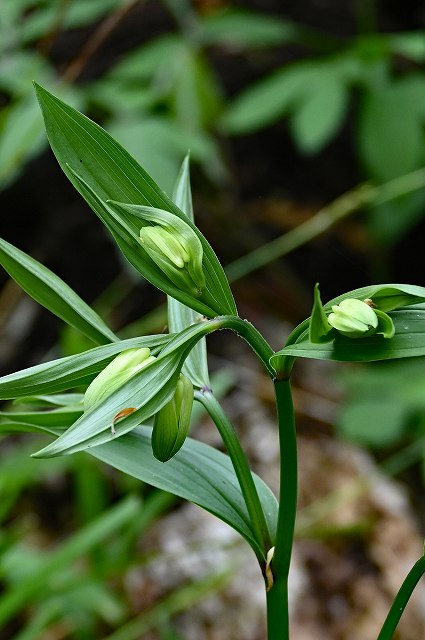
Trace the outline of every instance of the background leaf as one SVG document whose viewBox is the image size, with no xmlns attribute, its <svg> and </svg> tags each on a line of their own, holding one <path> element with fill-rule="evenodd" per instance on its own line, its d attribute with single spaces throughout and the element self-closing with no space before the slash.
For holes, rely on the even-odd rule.
<svg viewBox="0 0 425 640">
<path fill-rule="evenodd" d="M 425 157 L 423 125 L 425 120 L 425 79 L 420 76 L 403 79 L 385 88 L 369 93 L 365 96 L 359 122 L 358 137 L 358 147 L 362 160 L 372 175 L 381 181 L 386 181 L 409 172 L 420 166 Z"/>
<path fill-rule="evenodd" d="M 263 14 L 249 11 L 228 8 L 221 11 L 216 11 L 205 17 L 200 23 L 200 38 L 205 45 L 224 45 L 232 49 L 264 47 L 272 46 L 293 40 L 298 32 L 297 27 L 289 22 L 281 19 L 276 16 L 267 16 Z"/>
<path fill-rule="evenodd" d="M 306 154 L 313 154 L 319 152 L 334 136 L 341 127 L 348 105 L 348 89 L 337 73 L 331 68 L 324 68 L 320 73 L 316 74 L 315 81 L 307 83 L 304 87 L 305 94 L 291 118 L 291 129 L 296 142 L 300 150 Z"/>
</svg>

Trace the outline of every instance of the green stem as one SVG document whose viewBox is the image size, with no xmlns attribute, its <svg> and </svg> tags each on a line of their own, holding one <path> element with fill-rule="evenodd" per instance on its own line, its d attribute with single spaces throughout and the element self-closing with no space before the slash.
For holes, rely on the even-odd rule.
<svg viewBox="0 0 425 640">
<path fill-rule="evenodd" d="M 265 557 L 272 544 L 269 530 L 251 471 L 235 430 L 220 404 L 214 396 L 210 389 L 205 388 L 200 391 L 195 392 L 195 397 L 206 409 L 218 429 L 233 465 L 236 475 L 238 479 L 248 512 L 253 533 L 259 547 L 256 555 L 263 569 Z"/>
<path fill-rule="evenodd" d="M 245 340 L 253 350 L 264 366 L 272 379 L 274 379 L 276 372 L 272 365 L 270 363 L 270 359 L 274 352 L 273 350 L 264 338 L 254 326 L 248 321 L 243 319 L 238 316 L 232 316 L 220 316 L 214 319 L 219 322 L 221 326 L 220 328 L 224 328 L 232 330 Z"/>
<path fill-rule="evenodd" d="M 281 456 L 279 512 L 278 519 L 275 550 L 271 565 L 273 577 L 273 585 L 267 594 L 268 640 L 289 640 L 288 587 L 288 580 L 293 542 L 295 522 L 297 497 L 297 448 L 295 422 L 290 384 L 288 379 L 274 380 Z"/>
<path fill-rule="evenodd" d="M 417 584 L 425 572 L 425 556 L 422 556 L 415 564 L 408 574 L 401 587 L 393 603 L 382 628 L 377 640 L 391 640 L 395 631 L 402 614 Z"/>
</svg>

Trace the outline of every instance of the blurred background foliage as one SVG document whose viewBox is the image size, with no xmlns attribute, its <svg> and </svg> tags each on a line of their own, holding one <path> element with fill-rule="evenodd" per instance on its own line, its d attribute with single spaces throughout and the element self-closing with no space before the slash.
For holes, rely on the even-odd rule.
<svg viewBox="0 0 425 640">
<path fill-rule="evenodd" d="M 422 2 L 324 1 L 147 0 L 2 0 L 0 7 L 0 163 L 1 235 L 47 264 L 96 307 L 123 337 L 162 330 L 165 319 L 161 296 L 136 278 L 61 174 L 50 154 L 31 82 L 35 79 L 100 123 L 131 152 L 169 194 L 182 159 L 190 149 L 197 220 L 231 274 L 242 312 L 259 324 L 278 349 L 290 327 L 309 314 L 314 282 L 320 281 L 324 299 L 379 280 L 423 284 L 425 212 L 425 17 Z M 0 599 L 0 638 L 41 638 L 44 629 L 63 629 L 56 637 L 93 638 L 118 627 L 133 614 L 124 582 L 134 565 L 144 562 L 136 544 L 141 534 L 171 506 L 172 498 L 138 485 L 81 456 L 40 463 L 30 460 L 27 439 L 2 437 L 0 475 L 0 580 L 4 591 Z M 397 475 L 409 469 L 411 484 L 425 468 L 425 362 L 417 360 L 332 370 L 321 383 L 296 378 L 300 393 L 314 391 L 322 399 L 337 399 L 340 409 L 331 416 L 338 435 L 372 449 L 380 461 L 392 456 L 386 471 Z M 92 346 L 76 332 L 61 327 L 29 300 L 2 273 L 0 294 L 1 368 L 3 373 Z M 159 638 L 179 638 L 168 621 L 171 615 L 225 584 L 229 576 L 221 574 L 155 604 L 136 629 L 110 638 L 129 640 L 156 627 Z M 233 383 L 239 375 L 232 365 L 232 347 L 219 348 L 212 339 L 213 363 L 224 364 Z"/>
</svg>

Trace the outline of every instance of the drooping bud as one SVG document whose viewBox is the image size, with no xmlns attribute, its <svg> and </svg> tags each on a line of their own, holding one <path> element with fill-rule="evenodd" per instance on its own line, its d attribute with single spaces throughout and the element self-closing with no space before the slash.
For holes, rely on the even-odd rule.
<svg viewBox="0 0 425 640">
<path fill-rule="evenodd" d="M 332 312 L 327 319 L 330 325 L 343 335 L 352 338 L 357 338 L 374 333 L 378 326 L 378 316 L 368 302 L 353 298 L 344 299 L 339 305 L 332 306 Z"/>
<path fill-rule="evenodd" d="M 162 462 L 166 462 L 176 454 L 182 446 L 187 436 L 190 424 L 193 400 L 193 386 L 190 380 L 180 373 L 173 398 L 155 415 L 154 425 L 152 435 L 152 447 L 154 456 Z"/>
<path fill-rule="evenodd" d="M 205 277 L 202 266 L 203 252 L 202 244 L 196 234 L 187 223 L 172 214 L 168 214 L 169 220 L 173 220 L 171 225 L 168 220 L 157 219 L 155 226 L 145 226 L 140 229 L 140 239 L 146 252 L 162 271 L 179 287 L 196 296 L 200 296 L 205 286 Z"/>
<path fill-rule="evenodd" d="M 139 371 L 149 365 L 155 358 L 151 356 L 149 348 L 134 348 L 123 351 L 108 364 L 96 377 L 87 388 L 84 398 L 84 410 L 86 411 L 96 404 L 102 401 Z"/>
</svg>

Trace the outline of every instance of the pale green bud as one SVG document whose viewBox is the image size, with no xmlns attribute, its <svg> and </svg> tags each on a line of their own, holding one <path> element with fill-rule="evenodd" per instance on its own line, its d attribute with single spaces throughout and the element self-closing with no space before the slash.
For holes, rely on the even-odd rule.
<svg viewBox="0 0 425 640">
<path fill-rule="evenodd" d="M 154 226 L 145 226 L 140 229 L 140 239 L 144 248 L 151 258 L 176 286 L 196 296 L 201 295 L 206 283 L 202 266 L 203 252 L 202 244 L 194 231 L 186 223 L 173 215 L 174 226 L 169 226 L 163 221 Z"/>
<path fill-rule="evenodd" d="M 189 430 L 193 401 L 193 386 L 190 380 L 180 373 L 173 398 L 155 415 L 154 425 L 152 435 L 152 447 L 154 456 L 162 462 L 166 462 L 176 454 L 182 446 L 187 436 Z"/>
<path fill-rule="evenodd" d="M 87 388 L 84 398 L 84 410 L 86 411 L 96 404 L 102 401 L 139 371 L 147 366 L 156 359 L 152 355 L 151 357 L 149 348 L 134 348 L 123 351 L 108 364 L 96 377 Z"/>
<path fill-rule="evenodd" d="M 178 268 L 183 269 L 189 261 L 189 255 L 183 244 L 170 232 L 159 226 L 153 227 L 145 227 L 140 230 L 140 238 L 145 246 L 146 250 L 159 253 L 168 258 Z"/>
<path fill-rule="evenodd" d="M 378 326 L 378 317 L 372 307 L 368 303 L 358 299 L 349 298 L 344 300 L 338 305 L 332 306 L 332 312 L 327 319 L 330 325 L 342 334 L 351 338 L 356 338 L 374 333 Z"/>
</svg>

